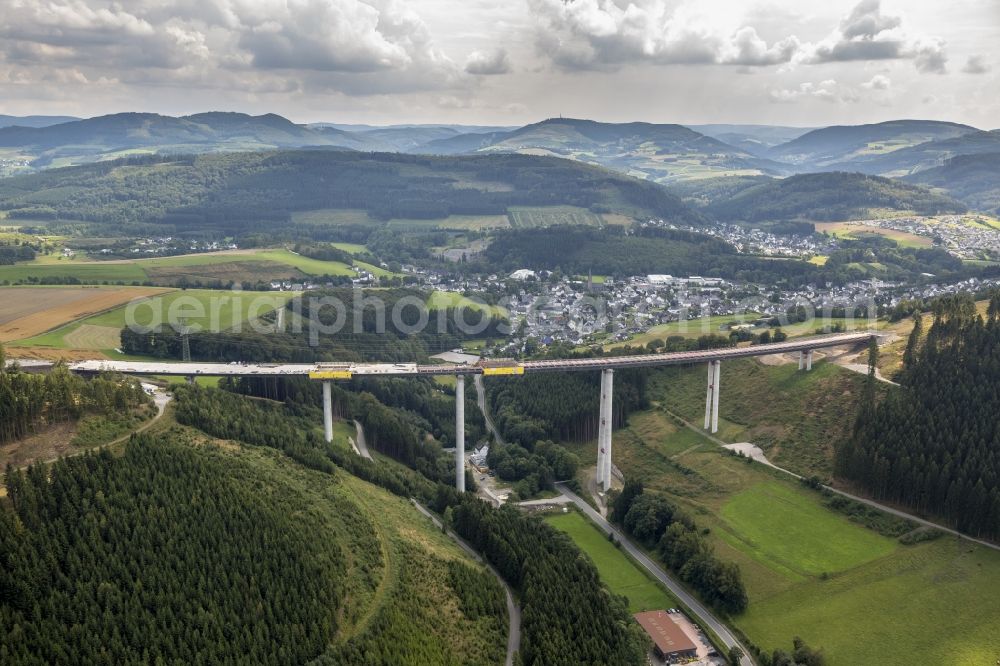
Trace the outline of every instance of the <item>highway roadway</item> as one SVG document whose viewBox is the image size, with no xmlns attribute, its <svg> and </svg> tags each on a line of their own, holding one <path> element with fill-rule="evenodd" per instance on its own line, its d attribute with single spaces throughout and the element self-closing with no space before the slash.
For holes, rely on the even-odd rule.
<svg viewBox="0 0 1000 666">
<path fill-rule="evenodd" d="M 695 616 L 702 627 L 711 630 L 723 643 L 727 650 L 734 646 L 739 646 L 746 655 L 747 650 L 733 635 L 725 624 L 679 583 L 674 580 L 664 569 L 654 562 L 630 541 L 628 537 L 612 525 L 592 507 L 562 483 L 557 482 L 555 487 L 573 502 L 575 506 L 606 534 L 613 534 L 628 554 L 661 583 Z M 754 666 L 752 660 L 745 655 L 740 662 L 740 666 Z"/>
<path fill-rule="evenodd" d="M 206 376 L 306 376 L 316 379 L 349 379 L 354 376 L 390 376 L 397 377 L 431 375 L 515 375 L 529 373 L 595 370 L 692 364 L 701 362 L 807 351 L 816 349 L 865 343 L 878 334 L 869 331 L 806 337 L 778 343 L 681 352 L 570 359 L 556 359 L 516 362 L 500 366 L 487 363 L 483 365 L 447 364 L 424 365 L 403 363 L 395 364 L 363 363 L 315 363 L 311 364 L 172 362 L 89 360 L 67 364 L 71 371 L 83 373 L 110 372 L 139 375 Z"/>
</svg>

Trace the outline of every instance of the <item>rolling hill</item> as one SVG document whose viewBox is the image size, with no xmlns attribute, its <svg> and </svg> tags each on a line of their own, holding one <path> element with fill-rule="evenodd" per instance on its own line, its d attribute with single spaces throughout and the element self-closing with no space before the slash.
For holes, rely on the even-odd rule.
<svg viewBox="0 0 1000 666">
<path fill-rule="evenodd" d="M 944 190 L 951 196 L 978 210 L 991 212 L 1000 216 L 1000 152 L 960 155 L 947 160 L 940 166 L 918 172 L 906 178 L 906 181 Z"/>
<path fill-rule="evenodd" d="M 852 165 L 852 169 L 868 173 L 876 173 L 901 177 L 942 165 L 949 159 L 959 156 L 1000 152 L 1000 130 L 970 132 L 957 137 L 927 142 L 891 153 L 871 156 Z M 992 174 L 994 178 L 1000 176 L 995 170 Z"/>
<path fill-rule="evenodd" d="M 491 153 L 495 152 L 551 155 L 604 166 L 621 172 L 659 182 L 670 182 L 708 176 L 737 175 L 781 174 L 787 172 L 783 165 L 759 157 L 683 126 L 674 124 L 629 123 L 617 124 L 565 118 L 553 118 L 508 132 L 465 134 L 429 142 L 416 148 L 414 152 L 442 154 Z"/>
<path fill-rule="evenodd" d="M 755 222 L 773 220 L 835 220 L 866 219 L 885 209 L 896 211 L 911 211 L 922 214 L 933 214 L 945 212 L 964 212 L 965 206 L 949 197 L 932 192 L 926 188 L 883 177 L 852 173 L 831 172 L 797 175 L 784 179 L 767 181 L 739 191 L 732 197 L 717 202 L 707 207 L 707 213 L 722 220 Z"/>
<path fill-rule="evenodd" d="M 38 168 L 68 165 L 105 159 L 134 152 L 162 152 L 185 153 L 225 150 L 257 150 L 270 148 L 312 146 L 365 147 L 365 142 L 346 132 L 330 128 L 314 131 L 273 114 L 257 116 L 235 113 L 209 112 L 178 118 L 148 113 L 126 113 L 103 116 L 42 127 L 8 127 L 0 129 L 0 148 L 14 149 L 33 158 L 32 166 Z"/>
<path fill-rule="evenodd" d="M 148 156 L 46 171 L 0 180 L 0 207 L 10 219 L 40 220 L 50 226 L 90 225 L 117 236 L 132 232 L 204 235 L 319 233 L 322 226 L 350 224 L 365 226 L 391 219 L 438 220 L 451 216 L 505 216 L 512 207 L 575 207 L 585 213 L 614 213 L 637 217 L 657 217 L 696 225 L 704 220 L 663 187 L 591 166 L 553 158 L 521 155 L 488 155 L 437 157 L 327 150 L 302 150 L 217 154 L 182 157 Z M 295 230 L 290 223 L 293 212 L 324 211 L 331 214 Z"/>
<path fill-rule="evenodd" d="M 790 141 L 773 147 L 766 153 L 769 158 L 798 166 L 802 170 L 861 170 L 861 164 L 931 141 L 950 139 L 978 131 L 971 126 L 947 122 L 919 120 L 895 120 L 881 123 L 853 126 L 833 126 L 814 130 Z M 862 169 L 867 172 L 880 173 L 888 169 Z"/>
<path fill-rule="evenodd" d="M 45 127 L 58 124 L 80 120 L 79 118 L 70 116 L 42 116 L 38 115 L 26 116 L 13 116 L 0 114 L 0 128 L 13 126 L 30 127 Z"/>
</svg>

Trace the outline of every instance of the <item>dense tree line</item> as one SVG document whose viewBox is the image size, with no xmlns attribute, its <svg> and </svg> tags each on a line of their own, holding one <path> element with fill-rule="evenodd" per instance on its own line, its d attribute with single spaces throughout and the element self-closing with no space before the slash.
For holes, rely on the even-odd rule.
<svg viewBox="0 0 1000 666">
<path fill-rule="evenodd" d="M 13 245 L 5 244 L 0 244 L 0 265 L 11 265 L 19 261 L 30 261 L 34 259 L 36 254 L 33 248 L 27 245 Z"/>
<path fill-rule="evenodd" d="M 683 580 L 693 587 L 706 602 L 727 613 L 738 614 L 746 609 L 748 599 L 738 566 L 718 559 L 690 516 L 660 494 L 646 493 L 640 481 L 627 480 L 621 494 L 614 500 L 610 517 L 640 542 L 651 548 L 656 548 L 661 560 Z"/>
<path fill-rule="evenodd" d="M 966 533 L 991 538 L 1000 537 L 1000 439 L 995 425 L 1000 405 L 1000 294 L 993 294 L 985 320 L 976 313 L 975 303 L 968 294 L 943 298 L 934 302 L 933 322 L 926 334 L 918 319 L 904 352 L 907 364 L 899 378 L 902 388 L 889 394 L 879 405 L 870 400 L 870 387 L 855 425 L 853 437 L 836 451 L 836 472 L 879 500 L 903 504 L 920 513 L 941 517 Z M 870 373 L 869 386 L 876 380 Z"/>
<path fill-rule="evenodd" d="M 606 593 L 594 567 L 565 534 L 560 533 L 538 519 L 507 505 L 496 509 L 477 499 L 465 498 L 450 507 L 455 531 L 486 556 L 506 580 L 520 592 L 523 636 L 519 656 L 525 666 L 553 666 L 585 664 L 639 665 L 645 662 L 644 639 L 635 623 L 631 621 L 623 600 Z"/>
<path fill-rule="evenodd" d="M 62 365 L 57 365 L 51 372 L 44 374 L 32 374 L 19 371 L 16 367 L 5 368 L 3 350 L 0 346 L 0 443 L 23 438 L 48 425 L 75 420 L 88 413 L 110 415 L 127 413 L 150 402 L 137 380 L 113 375 L 104 375 L 87 380 L 72 374 Z"/>
<path fill-rule="evenodd" d="M 135 436 L 119 458 L 104 452 L 63 459 L 49 466 L 32 466 L 26 472 L 8 471 L 6 483 L 13 511 L 0 509 L 0 662 L 7 664 L 92 663 L 139 664 L 165 663 L 276 664 L 303 663 L 323 652 L 337 630 L 337 610 L 343 601 L 345 562 L 342 552 L 317 540 L 315 519 L 275 491 L 262 502 L 257 478 L 240 472 L 232 463 L 160 437 Z"/>
<path fill-rule="evenodd" d="M 531 450 L 515 444 L 492 444 L 487 457 L 487 464 L 502 480 L 515 482 L 514 490 L 520 498 L 525 499 L 532 497 L 542 490 L 553 490 L 555 481 L 574 479 L 579 462 L 576 455 L 550 441 L 539 441 L 534 444 Z"/>
<path fill-rule="evenodd" d="M 600 372 L 580 372 L 529 374 L 519 377 L 491 377 L 484 380 L 490 412 L 498 429 L 506 441 L 531 449 L 538 440 L 562 440 L 583 441 L 597 437 L 599 422 Z M 613 419 L 616 426 L 624 423 L 629 413 L 647 407 L 646 382 L 649 371 L 642 369 L 617 370 L 614 374 Z M 572 357 L 584 357 L 592 353 L 574 353 Z M 643 350 L 628 350 L 634 354 Z"/>
</svg>

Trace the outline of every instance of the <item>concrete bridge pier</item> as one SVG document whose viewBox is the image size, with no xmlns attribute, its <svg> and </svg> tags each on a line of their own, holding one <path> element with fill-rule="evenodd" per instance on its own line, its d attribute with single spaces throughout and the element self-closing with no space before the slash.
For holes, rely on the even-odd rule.
<svg viewBox="0 0 1000 666">
<path fill-rule="evenodd" d="M 599 487 L 606 491 L 611 488 L 612 454 L 611 456 L 612 439 L 613 369 L 603 369 L 601 377 L 601 394 L 599 414 L 598 453 L 598 461 L 596 475 L 596 480 Z"/>
<path fill-rule="evenodd" d="M 808 350 L 806 353 L 806 371 L 811 371 L 812 367 L 813 359 L 813 350 Z"/>
<path fill-rule="evenodd" d="M 718 432 L 718 417 L 721 362 L 717 360 L 708 362 L 707 388 L 706 399 L 706 408 L 704 422 L 704 429 L 714 433 Z"/>
<path fill-rule="evenodd" d="M 330 381 L 322 381 L 323 401 L 324 427 L 324 435 L 326 443 L 332 442 L 333 436 L 332 390 Z"/>
<path fill-rule="evenodd" d="M 465 470 L 464 461 L 465 439 L 465 418 L 464 414 L 465 404 L 464 394 L 465 384 L 465 379 L 464 375 L 456 375 L 455 397 L 456 403 L 456 443 L 455 455 L 456 475 L 456 489 L 460 492 L 465 492 Z"/>
<path fill-rule="evenodd" d="M 810 371 L 812 367 L 813 355 L 813 350 L 805 350 L 799 352 L 799 358 L 798 369 L 803 370 Z"/>
</svg>

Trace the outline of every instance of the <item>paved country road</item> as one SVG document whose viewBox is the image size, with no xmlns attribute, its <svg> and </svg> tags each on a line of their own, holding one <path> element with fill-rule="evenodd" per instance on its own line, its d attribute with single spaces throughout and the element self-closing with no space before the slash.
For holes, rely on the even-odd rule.
<svg viewBox="0 0 1000 666">
<path fill-rule="evenodd" d="M 577 508 L 606 534 L 613 534 L 629 555 L 661 583 L 684 605 L 688 608 L 704 628 L 710 629 L 724 643 L 726 650 L 737 645 L 747 654 L 747 649 L 736 639 L 723 622 L 718 619 L 713 613 L 631 542 L 629 538 L 611 524 L 580 497 L 574 494 L 565 484 L 557 482 L 556 487 L 575 504 Z M 752 660 L 744 655 L 740 662 L 740 666 L 753 666 Z"/>
</svg>

